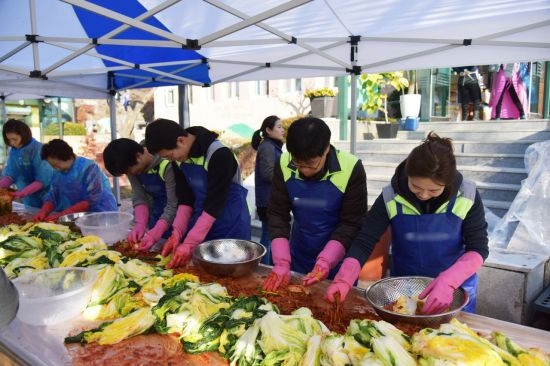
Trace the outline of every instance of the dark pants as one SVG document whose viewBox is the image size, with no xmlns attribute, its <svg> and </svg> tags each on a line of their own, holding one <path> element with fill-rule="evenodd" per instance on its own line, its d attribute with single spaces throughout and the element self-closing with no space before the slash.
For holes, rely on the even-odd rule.
<svg viewBox="0 0 550 366">
<path fill-rule="evenodd" d="M 469 76 L 463 76 L 459 77 L 458 82 L 458 88 L 459 96 L 461 100 L 462 118 L 463 121 L 466 121 L 468 117 L 469 104 L 473 102 L 474 116 L 475 117 L 476 110 L 479 118 L 479 114 L 481 99 L 481 92 L 477 78 L 477 77 L 472 74 Z"/>
</svg>

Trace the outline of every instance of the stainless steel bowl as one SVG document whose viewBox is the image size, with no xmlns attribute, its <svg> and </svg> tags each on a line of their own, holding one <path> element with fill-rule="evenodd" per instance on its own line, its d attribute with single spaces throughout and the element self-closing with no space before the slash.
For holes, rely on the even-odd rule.
<svg viewBox="0 0 550 366">
<path fill-rule="evenodd" d="M 82 217 L 88 213 L 86 212 L 77 212 L 79 213 L 74 213 L 61 216 L 57 219 L 57 223 L 60 224 L 67 226 L 73 231 L 80 232 L 80 228 L 76 225 L 76 220 L 81 217 Z"/>
<path fill-rule="evenodd" d="M 433 328 L 437 327 L 441 324 L 449 321 L 456 316 L 461 309 L 468 303 L 468 294 L 461 287 L 454 291 L 453 300 L 448 311 L 439 314 L 429 315 L 409 315 L 397 313 L 383 307 L 394 303 L 401 295 L 411 297 L 421 293 L 433 279 L 428 277 L 414 276 L 404 276 L 402 277 L 391 277 L 382 279 L 374 283 L 366 289 L 365 295 L 368 302 L 372 305 L 376 312 L 383 320 L 394 323 L 400 321 Z"/>
<path fill-rule="evenodd" d="M 239 277 L 250 273 L 258 265 L 260 260 L 266 253 L 266 248 L 261 244 L 251 241 L 235 239 L 221 239 L 204 242 L 200 244 L 194 249 L 193 254 L 194 262 L 198 264 L 202 269 L 208 273 L 219 276 Z"/>
<path fill-rule="evenodd" d="M 75 220 L 87 214 L 87 212 L 77 212 L 79 213 L 74 213 L 61 216 L 57 219 L 57 222 L 60 224 L 67 224 L 74 223 Z"/>
</svg>

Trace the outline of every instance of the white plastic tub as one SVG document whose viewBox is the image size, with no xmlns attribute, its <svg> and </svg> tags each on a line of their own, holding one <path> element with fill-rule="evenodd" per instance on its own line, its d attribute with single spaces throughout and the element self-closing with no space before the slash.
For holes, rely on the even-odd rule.
<svg viewBox="0 0 550 366">
<path fill-rule="evenodd" d="M 60 323 L 77 316 L 85 309 L 90 299 L 93 285 L 97 277 L 97 272 L 91 268 L 66 267 L 49 269 L 26 274 L 22 276 L 12 280 L 19 293 L 19 309 L 17 315 L 18 319 L 25 323 L 33 325 L 51 325 Z"/>
<path fill-rule="evenodd" d="M 75 223 L 80 228 L 81 232 L 84 236 L 91 235 L 95 235 L 101 237 L 107 245 L 112 245 L 119 241 L 125 240 L 131 227 L 133 219 L 133 215 L 126 212 L 110 211 L 108 212 L 100 212 L 87 214 L 77 219 Z"/>
</svg>

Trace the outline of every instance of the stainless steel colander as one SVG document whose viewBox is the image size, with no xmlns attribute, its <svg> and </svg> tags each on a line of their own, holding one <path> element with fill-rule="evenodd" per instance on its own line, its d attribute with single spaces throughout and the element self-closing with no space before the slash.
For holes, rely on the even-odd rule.
<svg viewBox="0 0 550 366">
<path fill-rule="evenodd" d="M 423 326 L 436 328 L 440 324 L 449 321 L 456 316 L 461 309 L 468 303 L 468 295 L 461 287 L 454 291 L 453 300 L 448 311 L 439 314 L 431 315 L 409 315 L 397 313 L 383 307 L 392 304 L 401 296 L 412 297 L 421 293 L 433 279 L 428 277 L 412 276 L 404 276 L 402 277 L 391 277 L 382 279 L 374 283 L 366 289 L 365 295 L 368 301 L 382 319 L 393 323 L 401 321 Z"/>
<path fill-rule="evenodd" d="M 193 254 L 194 261 L 205 271 L 211 274 L 222 276 L 240 277 L 249 273 L 256 267 L 261 259 L 266 253 L 266 248 L 261 244 L 251 241 L 235 239 L 219 239 L 205 242 L 199 245 L 194 249 Z"/>
</svg>

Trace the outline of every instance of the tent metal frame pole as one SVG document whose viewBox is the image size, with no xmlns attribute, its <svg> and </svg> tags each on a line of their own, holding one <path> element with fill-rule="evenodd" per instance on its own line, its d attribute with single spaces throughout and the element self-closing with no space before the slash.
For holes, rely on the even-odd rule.
<svg viewBox="0 0 550 366">
<path fill-rule="evenodd" d="M 111 141 L 115 140 L 117 137 L 117 133 L 116 110 L 116 92 L 114 79 L 114 75 L 110 72 L 108 76 L 108 81 L 110 93 L 109 97 L 107 101 L 109 106 L 110 119 Z M 120 194 L 120 183 L 118 177 L 113 177 L 113 187 L 115 198 L 119 207 L 120 207 L 121 203 Z"/>
<path fill-rule="evenodd" d="M 361 72 L 361 68 L 357 66 L 357 57 L 358 47 L 361 37 L 359 36 L 350 36 L 350 54 L 351 68 L 347 71 L 349 71 L 351 80 L 350 101 L 351 108 L 350 115 L 350 153 L 354 155 L 356 154 L 357 128 L 357 77 Z"/>
</svg>

